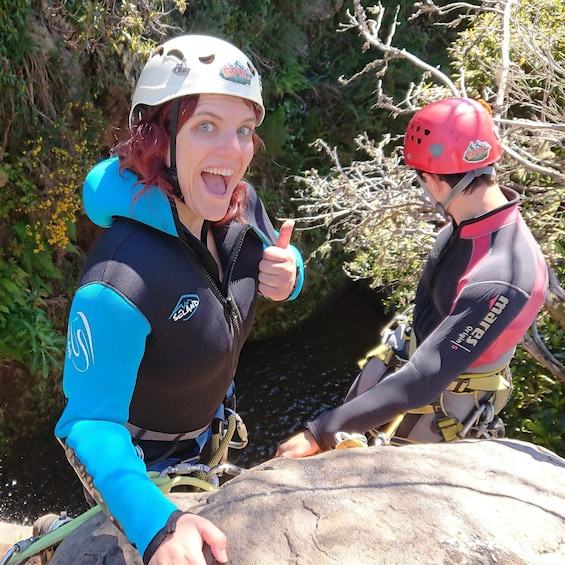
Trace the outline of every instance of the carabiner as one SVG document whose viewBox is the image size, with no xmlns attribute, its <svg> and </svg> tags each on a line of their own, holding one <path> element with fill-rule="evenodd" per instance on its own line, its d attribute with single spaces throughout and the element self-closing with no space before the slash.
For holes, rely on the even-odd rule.
<svg viewBox="0 0 565 565">
<path fill-rule="evenodd" d="M 31 537 L 20 541 L 14 544 L 2 559 L 0 562 L 0 565 L 7 565 L 11 559 L 15 554 L 23 552 L 26 549 L 33 543 L 40 538 L 33 536 Z"/>
<path fill-rule="evenodd" d="M 232 476 L 236 476 L 246 471 L 247 470 L 243 468 L 229 463 L 222 463 L 211 468 L 208 473 L 206 477 L 206 481 L 213 482 L 214 477 L 221 477 L 225 473 L 226 473 Z"/>
</svg>

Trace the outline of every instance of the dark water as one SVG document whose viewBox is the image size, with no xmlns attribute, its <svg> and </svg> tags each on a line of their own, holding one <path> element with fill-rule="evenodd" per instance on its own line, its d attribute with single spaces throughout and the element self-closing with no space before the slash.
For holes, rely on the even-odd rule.
<svg viewBox="0 0 565 565">
<path fill-rule="evenodd" d="M 357 373 L 357 362 L 376 342 L 379 332 L 385 321 L 384 316 L 367 294 L 354 288 L 325 308 L 306 324 L 287 336 L 273 341 L 247 344 L 243 350 L 237 376 L 238 411 L 243 418 L 249 431 L 249 445 L 242 451 L 230 450 L 230 462 L 246 467 L 256 465 L 273 456 L 278 443 L 296 431 L 301 431 L 307 421 L 341 402 Z M 53 436 L 50 432 L 46 437 L 37 440 L 33 448 L 12 459 L 0 458 L 0 520 L 31 523 L 42 514 L 67 510 L 70 515 L 76 515 L 86 510 L 81 487 Z"/>
</svg>

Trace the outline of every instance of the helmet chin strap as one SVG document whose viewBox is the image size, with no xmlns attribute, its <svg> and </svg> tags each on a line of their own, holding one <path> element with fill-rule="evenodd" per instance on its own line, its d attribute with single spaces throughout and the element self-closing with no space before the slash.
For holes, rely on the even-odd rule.
<svg viewBox="0 0 565 565">
<path fill-rule="evenodd" d="M 184 197 L 180 188 L 176 164 L 176 143 L 178 122 L 179 110 L 179 99 L 175 98 L 172 102 L 170 132 L 170 167 L 166 170 L 170 180 L 173 185 L 173 195 L 178 198 L 184 203 Z"/>
<path fill-rule="evenodd" d="M 494 166 L 490 165 L 475 169 L 467 172 L 463 178 L 455 185 L 447 196 L 442 202 L 438 202 L 432 195 L 419 175 L 416 175 L 419 183 L 425 193 L 432 202 L 433 204 L 435 201 L 435 208 L 445 217 L 449 216 L 447 209 L 458 196 L 462 193 L 464 189 L 468 187 L 474 179 L 484 175 L 492 176 L 495 172 Z"/>
<path fill-rule="evenodd" d="M 170 133 L 170 162 L 171 164 L 167 171 L 170 180 L 173 185 L 173 195 L 178 198 L 183 202 L 185 202 L 185 200 L 180 187 L 176 165 L 176 143 L 179 112 L 179 99 L 176 98 L 172 101 Z M 201 230 L 200 237 L 200 241 L 205 245 L 207 245 L 207 236 L 211 222 L 208 220 L 204 219 Z"/>
<path fill-rule="evenodd" d="M 464 189 L 468 187 L 474 179 L 484 175 L 493 176 L 495 171 L 494 166 L 486 166 L 468 171 L 464 176 L 453 188 L 444 200 L 440 203 L 437 204 L 447 213 L 447 209 L 456 198 L 462 193 Z"/>
</svg>

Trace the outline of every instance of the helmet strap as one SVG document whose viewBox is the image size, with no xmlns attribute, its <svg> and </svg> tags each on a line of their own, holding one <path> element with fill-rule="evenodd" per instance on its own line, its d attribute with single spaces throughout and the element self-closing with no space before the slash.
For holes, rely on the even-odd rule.
<svg viewBox="0 0 565 565">
<path fill-rule="evenodd" d="M 205 219 L 203 222 L 201 230 L 200 239 L 202 243 L 206 246 L 207 246 L 207 236 L 211 223 L 210 221 Z"/>
<path fill-rule="evenodd" d="M 176 144 L 178 123 L 179 111 L 179 99 L 175 98 L 172 102 L 170 133 L 170 166 L 167 171 L 170 180 L 173 185 L 173 195 L 178 198 L 184 203 L 184 197 L 182 194 L 178 180 L 178 176 L 176 164 Z"/>
<path fill-rule="evenodd" d="M 437 206 L 438 204 L 436 200 L 431 193 L 427 187 L 423 180 L 417 172 L 416 176 L 420 186 L 428 198 L 432 203 L 433 204 Z"/>
<path fill-rule="evenodd" d="M 173 185 L 173 194 L 183 202 L 184 202 L 184 197 L 181 191 L 176 166 L 176 145 L 179 110 L 179 99 L 175 98 L 172 102 L 172 109 L 170 131 L 170 162 L 171 164 L 168 170 L 168 174 Z M 205 246 L 207 243 L 207 236 L 210 226 L 210 221 L 204 220 L 201 230 L 200 239 Z"/>
<path fill-rule="evenodd" d="M 445 211 L 447 211 L 448 206 L 471 184 L 474 179 L 486 174 L 490 176 L 494 175 L 495 170 L 494 166 L 490 165 L 475 169 L 467 172 L 463 178 L 456 184 L 444 200 L 440 203 L 438 203 L 438 207 L 440 207 Z"/>
</svg>

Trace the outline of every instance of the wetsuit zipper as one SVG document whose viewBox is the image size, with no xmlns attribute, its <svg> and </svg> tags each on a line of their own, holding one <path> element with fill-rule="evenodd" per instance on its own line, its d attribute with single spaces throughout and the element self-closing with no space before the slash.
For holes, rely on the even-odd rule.
<svg viewBox="0 0 565 565">
<path fill-rule="evenodd" d="M 224 277 L 223 291 L 230 305 L 230 312 L 233 317 L 233 321 L 237 331 L 237 338 L 241 334 L 242 324 L 241 315 L 237 306 L 234 302 L 229 290 L 229 286 L 237 260 L 243 246 L 243 243 L 248 231 L 251 229 L 251 225 L 244 225 L 237 238 L 236 243 L 231 251 Z"/>
<path fill-rule="evenodd" d="M 189 251 L 192 258 L 206 278 L 209 286 L 218 300 L 223 306 L 225 317 L 232 328 L 234 332 L 234 338 L 239 339 L 242 324 L 240 314 L 229 291 L 229 282 L 235 260 L 232 255 L 230 258 L 230 267 L 224 278 L 224 283 L 225 293 L 220 289 L 216 282 L 209 272 L 202 264 L 198 256 L 189 243 L 182 235 L 180 239 L 185 248 Z M 241 249 L 241 242 L 238 247 Z"/>
</svg>

